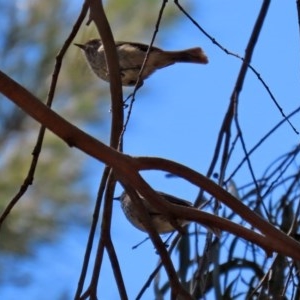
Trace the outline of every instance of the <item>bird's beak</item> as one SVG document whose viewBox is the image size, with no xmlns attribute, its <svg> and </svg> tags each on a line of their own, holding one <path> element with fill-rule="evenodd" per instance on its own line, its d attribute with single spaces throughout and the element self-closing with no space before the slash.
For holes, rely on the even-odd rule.
<svg viewBox="0 0 300 300">
<path fill-rule="evenodd" d="M 74 45 L 82 49 L 83 50 L 85 50 L 85 45 L 76 43 L 74 43 Z"/>
<path fill-rule="evenodd" d="M 113 200 L 117 200 L 120 201 L 121 197 L 122 196 L 117 196 L 119 197 L 114 197 Z"/>
</svg>

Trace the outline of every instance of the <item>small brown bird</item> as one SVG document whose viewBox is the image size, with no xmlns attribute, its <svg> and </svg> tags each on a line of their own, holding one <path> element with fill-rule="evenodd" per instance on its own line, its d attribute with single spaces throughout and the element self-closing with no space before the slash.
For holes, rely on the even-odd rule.
<svg viewBox="0 0 300 300">
<path fill-rule="evenodd" d="M 150 76 L 154 72 L 158 69 L 163 68 L 178 62 L 185 63 L 193 63 L 204 64 L 208 63 L 208 59 L 202 49 L 198 47 L 179 51 L 165 51 L 153 46 L 152 45 L 147 62 L 142 73 L 139 86 L 143 85 L 143 80 Z M 144 44 L 129 42 L 124 42 L 120 41 L 115 43 L 118 55 L 121 74 L 122 86 L 134 86 L 138 80 L 138 76 L 142 66 L 149 46 Z M 105 81 L 109 81 L 109 75 L 105 57 L 104 48 L 100 39 L 93 39 L 84 44 L 74 44 L 83 50 L 89 65 L 96 75 Z"/>
<path fill-rule="evenodd" d="M 143 197 L 139 195 L 140 200 L 142 201 L 152 220 L 152 222 L 158 233 L 162 234 L 170 232 L 176 230 L 167 217 L 160 212 L 154 207 Z M 143 225 L 140 220 L 139 215 L 136 210 L 133 202 L 130 197 L 125 190 L 120 196 L 113 199 L 121 201 L 121 206 L 124 213 L 127 218 L 134 226 L 142 231 L 146 231 Z M 162 192 L 156 191 L 164 200 L 169 202 L 174 205 L 177 205 L 185 207 L 193 207 L 191 203 L 187 201 L 173 196 Z M 220 235 L 220 230 L 216 228 L 212 228 L 205 225 L 202 225 L 210 231 L 218 236 Z M 178 219 L 176 221 L 179 226 L 187 225 L 190 221 Z"/>
</svg>

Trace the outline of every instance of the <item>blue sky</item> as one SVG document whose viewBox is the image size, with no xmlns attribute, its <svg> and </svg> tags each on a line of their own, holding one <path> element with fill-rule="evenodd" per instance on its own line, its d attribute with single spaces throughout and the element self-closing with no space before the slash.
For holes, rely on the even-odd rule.
<svg viewBox="0 0 300 300">
<path fill-rule="evenodd" d="M 146 81 L 145 85 L 137 94 L 132 116 L 125 135 L 124 152 L 131 155 L 164 157 L 184 164 L 204 174 L 206 173 L 212 157 L 218 132 L 232 92 L 241 63 L 238 59 L 223 52 L 193 26 L 189 20 L 182 18 L 162 42 L 156 46 L 172 50 L 201 46 L 209 58 L 209 65 L 178 64 L 159 71 Z M 272 2 L 251 63 L 261 75 L 272 91 L 286 114 L 289 113 L 299 105 L 299 30 L 297 26 L 296 1 L 276 1 Z M 17 267 L 26 272 L 38 265 L 39 271 L 34 275 L 38 283 L 28 287 L 20 287 L 20 291 L 27 294 L 28 299 L 55 299 L 64 289 L 72 297 L 76 287 L 87 237 L 87 232 L 74 227 L 56 245 L 39 249 L 38 261 Z M 227 49 L 243 57 L 245 49 L 262 1 L 201 1 L 192 14 L 205 30 Z M 130 225 L 123 215 L 118 203 L 114 203 L 112 235 L 130 299 L 136 296 L 142 285 L 156 265 L 158 258 L 151 243 L 147 242 L 134 251 L 130 248 L 147 236 Z M 264 88 L 252 72 L 248 71 L 243 90 L 240 96 L 239 119 L 243 130 L 247 148 L 251 149 L 263 135 L 283 118 Z M 299 142 L 299 137 L 293 131 L 289 125 L 285 124 L 252 156 L 255 175 L 259 177 L 268 165 L 279 155 L 288 151 Z M 193 201 L 198 189 L 179 179 L 166 179 L 163 173 L 152 172 L 144 176 L 154 188 Z M 99 299 L 119 299 L 110 268 L 109 262 L 105 260 L 100 278 Z M 89 159 L 91 183 L 91 193 L 96 196 L 101 164 Z M 251 181 L 248 169 L 244 168 L 235 178 L 236 184 L 241 185 Z M 243 157 L 239 145 L 227 170 L 232 170 Z M 4 290 L 7 300 L 16 298 L 11 297 L 13 289 L 8 287 Z M 296 128 L 300 130 L 299 116 L 290 119 Z M 151 287 L 145 299 L 151 299 L 152 292 Z M 130 89 L 125 89 L 124 93 L 129 93 Z M 118 186 L 117 195 L 122 190 Z M 160 27 L 160 33 L 165 29 Z"/>
</svg>

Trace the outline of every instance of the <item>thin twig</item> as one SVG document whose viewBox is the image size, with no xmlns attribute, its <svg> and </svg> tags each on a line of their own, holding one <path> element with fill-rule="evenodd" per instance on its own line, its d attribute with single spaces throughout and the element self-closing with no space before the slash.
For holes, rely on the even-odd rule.
<svg viewBox="0 0 300 300">
<path fill-rule="evenodd" d="M 149 276 L 148 278 L 139 292 L 136 298 L 134 299 L 139 300 L 140 300 L 145 292 L 148 287 L 149 289 L 149 287 L 151 283 L 155 278 L 162 266 L 163 266 L 161 261 L 159 261 L 157 266 L 152 272 Z M 176 245 L 181 237 L 181 235 L 179 232 L 174 238 L 171 245 L 170 246 L 168 252 L 170 256 Z"/>
<path fill-rule="evenodd" d="M 174 0 L 174 2 L 178 7 L 197 28 L 218 47 L 227 54 L 235 57 L 242 61 L 244 66 L 250 68 L 257 77 L 264 87 L 272 100 L 280 112 L 283 117 L 288 123 L 296 134 L 299 134 L 298 130 L 295 128 L 286 116 L 282 108 L 271 91 L 269 87 L 259 73 L 250 63 L 249 57 L 247 57 L 247 50 L 244 58 L 239 55 L 235 53 L 230 51 L 221 45 L 221 44 L 199 25 L 199 23 L 195 21 L 195 19 L 191 17 L 179 3 L 179 0 Z M 267 13 L 269 4 L 270 4 L 270 0 L 264 0 L 260 13 L 255 26 L 253 30 L 253 34 L 250 39 L 248 46 L 251 44 L 255 45 L 256 42 L 263 23 Z"/>
<path fill-rule="evenodd" d="M 269 137 L 282 125 L 287 121 L 284 119 L 279 122 L 269 131 L 259 140 L 255 146 L 249 150 L 248 155 L 249 156 L 255 152 L 268 138 Z M 224 183 L 226 184 L 235 176 L 238 171 L 242 166 L 246 160 L 246 157 L 244 157 L 241 161 L 228 177 Z M 300 111 L 300 107 L 297 108 L 287 116 L 289 119 L 294 115 Z"/>
<path fill-rule="evenodd" d="M 300 33 L 300 0 L 297 0 L 296 3 L 297 11 L 298 21 L 298 25 L 299 35 Z"/>
<path fill-rule="evenodd" d="M 19 192 L 15 195 L 6 207 L 4 211 L 0 217 L 0 228 L 4 221 L 13 208 L 25 193 L 30 185 L 32 185 L 37 164 L 42 147 L 46 127 L 42 126 L 41 125 L 36 144 L 32 153 L 33 157 L 26 177 L 23 183 L 20 188 Z M 65 54 L 77 33 L 87 13 L 88 6 L 85 1 L 82 7 L 81 11 L 78 18 L 73 27 L 72 30 L 61 49 L 56 57 L 56 61 L 48 94 L 46 104 L 49 107 L 51 107 L 53 101 L 57 83 L 58 78 L 60 71 L 63 58 Z"/>
<path fill-rule="evenodd" d="M 94 240 L 98 222 L 99 219 L 100 209 L 102 201 L 102 196 L 103 196 L 107 181 L 110 169 L 109 167 L 106 167 L 103 172 L 101 182 L 99 188 L 95 205 L 93 214 L 93 218 L 92 223 L 90 227 L 90 230 L 88 239 L 85 252 L 83 263 L 77 289 L 75 295 L 74 299 L 79 300 L 81 295 L 86 277 L 93 245 Z M 98 255 L 100 255 L 99 252 Z"/>
<path fill-rule="evenodd" d="M 108 238 L 106 242 L 106 248 L 111 261 L 112 267 L 116 280 L 117 286 L 119 290 L 120 299 L 123 300 L 129 299 L 128 298 L 126 291 L 126 289 L 122 275 L 119 263 L 117 257 L 111 238 Z"/>
<path fill-rule="evenodd" d="M 91 297 L 97 297 L 97 291 L 99 278 L 102 264 L 103 260 L 104 250 L 108 244 L 110 244 L 109 248 L 111 256 L 109 256 L 113 267 L 113 269 L 117 283 L 119 294 L 121 299 L 128 299 L 124 283 L 122 277 L 117 259 L 114 255 L 114 251 L 110 246 L 112 246 L 110 234 L 111 221 L 112 211 L 112 201 L 116 182 L 114 178 L 111 169 L 110 173 L 107 179 L 106 191 L 103 212 L 103 216 L 101 226 L 101 235 L 99 240 L 97 249 L 93 268 L 92 277 L 88 289 Z"/>
<path fill-rule="evenodd" d="M 127 115 L 120 138 L 122 138 L 126 130 L 127 126 L 129 122 L 135 100 L 135 96 L 137 91 L 140 86 L 140 82 L 143 71 L 148 60 L 149 55 L 157 34 L 158 33 L 160 24 L 165 7 L 168 1 L 169 0 L 163 0 L 161 7 L 159 11 L 158 17 L 156 22 L 155 29 L 152 36 L 151 41 L 147 50 L 143 63 L 139 72 L 137 81 L 133 92 L 131 96 L 131 100 L 129 106 Z"/>
</svg>

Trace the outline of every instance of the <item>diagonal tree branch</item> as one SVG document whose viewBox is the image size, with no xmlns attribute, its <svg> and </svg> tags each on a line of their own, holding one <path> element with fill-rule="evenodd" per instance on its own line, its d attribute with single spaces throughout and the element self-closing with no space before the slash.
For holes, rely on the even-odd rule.
<svg viewBox="0 0 300 300">
<path fill-rule="evenodd" d="M 263 233 L 268 238 L 272 249 L 279 252 L 279 249 L 275 244 L 279 245 L 281 253 L 300 260 L 300 244 L 271 225 L 226 191 L 204 176 L 180 164 L 163 159 L 157 158 L 134 158 L 123 154 L 105 145 L 66 121 L 42 103 L 30 93 L 3 73 L 0 71 L 0 91 L 23 109 L 23 110 L 64 140 L 69 145 L 77 148 L 112 167 L 115 175 L 123 184 L 132 187 L 136 190 L 169 217 L 180 218 L 183 213 L 186 217 L 189 213 L 191 218 L 199 218 L 195 214 L 197 210 L 193 209 L 178 207 L 162 201 L 158 196 L 141 177 L 138 173 L 140 170 L 153 169 L 165 170 L 182 177 L 202 188 L 231 208 L 252 225 Z M 159 235 L 152 234 L 153 228 L 145 221 L 145 226 L 149 232 L 151 238 L 157 238 Z M 210 226 L 215 219 L 211 219 L 206 217 L 201 222 Z M 159 251 L 161 246 L 163 251 L 167 251 L 161 243 L 154 243 Z M 168 266 L 169 262 L 167 258 L 163 263 Z M 226 228 L 220 223 L 223 229 L 230 231 L 230 228 Z M 213 224 L 217 227 L 218 223 Z"/>
</svg>

